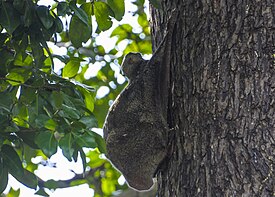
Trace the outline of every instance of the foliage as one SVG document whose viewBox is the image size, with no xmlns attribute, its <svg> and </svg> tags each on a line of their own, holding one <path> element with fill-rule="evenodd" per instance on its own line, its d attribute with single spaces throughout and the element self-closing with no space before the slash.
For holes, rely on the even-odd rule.
<svg viewBox="0 0 275 197">
<path fill-rule="evenodd" d="M 120 64 L 124 55 L 130 51 L 140 52 L 144 54 L 151 54 L 151 48 L 147 17 L 143 10 L 144 1 L 140 0 L 132 2 L 139 7 L 133 15 L 138 16 L 138 22 L 142 30 L 137 33 L 133 31 L 133 27 L 129 24 L 121 24 L 112 31 L 111 37 L 117 37 L 116 45 L 111 51 L 106 51 L 104 46 L 97 45 L 95 41 L 98 34 L 111 28 L 114 20 L 121 20 L 125 12 L 124 0 L 91 1 L 79 0 L 56 1 L 54 5 L 45 6 L 39 4 L 39 0 L 12 0 L 6 1 L 2 0 L 0 4 L 0 121 L 0 193 L 4 191 L 8 182 L 8 174 L 10 174 L 23 184 L 32 189 L 36 189 L 37 193 L 43 196 L 47 195 L 45 189 L 52 189 L 68 187 L 85 183 L 95 190 L 95 196 L 111 196 L 114 191 L 126 189 L 126 185 L 119 185 L 117 180 L 120 175 L 102 155 L 106 151 L 104 141 L 100 135 L 94 132 L 91 128 L 102 127 L 110 103 L 119 93 L 125 85 L 118 83 L 117 76 L 113 68 Z M 41 163 L 57 152 L 60 147 L 64 156 L 70 161 L 77 161 L 79 155 L 82 160 L 83 166 L 83 175 L 75 174 L 74 178 L 64 181 L 49 180 L 45 182 L 36 176 L 34 172 L 40 164 L 33 163 L 31 159 L 42 155 Z M 50 41 L 60 46 L 66 46 L 67 54 L 63 55 L 54 54 L 48 45 Z M 86 78 L 87 71 L 96 64 L 102 65 L 96 76 Z M 96 97 L 98 89 L 103 86 L 109 88 L 109 93 L 100 99 Z M 118 49 L 117 45 L 125 39 L 128 43 L 122 54 Z M 10 194 L 18 196 L 20 191 L 14 191 L 11 187 Z M 58 67 L 62 68 L 56 71 Z"/>
</svg>

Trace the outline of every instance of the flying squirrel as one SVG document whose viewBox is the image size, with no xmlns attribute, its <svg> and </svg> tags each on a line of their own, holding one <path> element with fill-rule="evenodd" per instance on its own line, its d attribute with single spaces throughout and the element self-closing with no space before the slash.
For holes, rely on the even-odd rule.
<svg viewBox="0 0 275 197">
<path fill-rule="evenodd" d="M 107 150 L 106 156 L 111 162 L 124 176 L 129 186 L 140 191 L 149 190 L 154 184 L 152 179 L 157 172 L 159 164 L 163 161 L 167 154 L 168 134 L 169 130 L 167 122 L 167 116 L 168 96 L 170 77 L 170 59 L 172 37 L 178 13 L 175 9 L 168 20 L 165 35 L 162 41 L 150 60 L 145 61 L 139 53 L 127 53 L 122 64 L 122 70 L 129 80 L 128 86 L 121 92 L 112 105 L 105 120 L 103 128 L 104 138 L 106 142 Z"/>
</svg>

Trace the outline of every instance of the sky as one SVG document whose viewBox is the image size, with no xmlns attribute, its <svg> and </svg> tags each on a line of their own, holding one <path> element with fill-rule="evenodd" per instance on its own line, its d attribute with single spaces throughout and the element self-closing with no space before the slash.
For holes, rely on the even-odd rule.
<svg viewBox="0 0 275 197">
<path fill-rule="evenodd" d="M 80 157 L 77 162 L 69 162 L 62 154 L 62 152 L 59 148 L 58 152 L 49 159 L 49 162 L 56 163 L 56 168 L 49 167 L 40 165 L 39 166 L 35 173 L 38 177 L 45 181 L 51 179 L 57 180 L 64 179 L 64 180 L 72 178 L 74 174 L 71 171 L 72 168 L 75 173 L 82 173 L 82 165 Z M 131 1 L 125 0 L 125 15 L 120 22 L 113 20 L 113 27 L 107 31 L 101 33 L 96 39 L 97 44 L 104 46 L 105 50 L 107 51 L 111 50 L 114 46 L 117 38 L 111 38 L 109 37 L 114 28 L 119 24 L 130 23 L 133 27 L 137 27 L 135 31 L 139 31 L 138 26 L 137 19 L 132 16 L 131 13 L 136 10 L 136 6 L 130 3 Z M 86 184 L 81 185 L 63 189 L 57 189 L 54 191 L 45 190 L 52 197 L 59 197 L 70 196 L 73 194 L 77 194 L 77 196 L 93 196 L 93 190 Z M 35 190 L 26 187 L 20 183 L 15 179 L 9 175 L 9 183 L 4 193 L 6 193 L 10 190 L 11 186 L 15 190 L 20 189 L 20 197 L 37 197 L 40 195 L 35 195 Z M 66 49 L 61 47 L 61 48 L 49 43 L 50 48 L 54 51 L 55 54 L 64 55 L 66 54 Z M 85 77 L 95 76 L 98 70 L 100 70 L 101 66 L 100 64 L 95 64 L 91 70 L 88 70 L 90 74 Z M 52 0 L 40 0 L 39 3 L 41 5 L 51 5 L 55 2 Z M 104 94 L 109 93 L 103 89 L 98 92 L 97 98 L 103 97 Z M 37 157 L 32 159 L 32 162 L 36 163 L 40 163 L 41 158 Z M 60 65 L 60 67 L 55 68 L 56 73 L 62 66 L 61 62 L 56 62 L 55 65 Z M 123 43 L 118 47 L 122 50 L 124 49 L 127 43 Z M 119 180 L 122 184 L 125 180 L 122 176 Z M 119 67 L 114 67 L 115 72 L 119 72 Z M 118 79 L 123 83 L 125 79 L 123 78 Z M 148 0 L 146 0 L 146 7 L 148 8 Z M 148 13 L 148 9 L 145 11 Z"/>
</svg>

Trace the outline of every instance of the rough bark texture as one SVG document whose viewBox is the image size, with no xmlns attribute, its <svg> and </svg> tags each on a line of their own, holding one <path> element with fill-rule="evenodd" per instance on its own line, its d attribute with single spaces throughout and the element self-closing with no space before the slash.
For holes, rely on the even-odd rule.
<svg viewBox="0 0 275 197">
<path fill-rule="evenodd" d="M 275 4 L 274 0 L 212 0 L 201 1 L 187 0 L 163 0 L 164 11 L 152 9 L 152 17 L 151 22 L 153 43 L 154 47 L 162 40 L 167 19 L 174 8 L 181 9 L 173 40 L 171 70 L 171 100 L 169 108 L 170 114 L 169 125 L 175 129 L 170 134 L 172 145 L 171 154 L 167 162 L 167 167 L 158 175 L 159 193 L 158 197 L 167 196 L 171 197 L 180 196 L 275 196 L 275 66 L 274 62 L 275 44 Z"/>
</svg>

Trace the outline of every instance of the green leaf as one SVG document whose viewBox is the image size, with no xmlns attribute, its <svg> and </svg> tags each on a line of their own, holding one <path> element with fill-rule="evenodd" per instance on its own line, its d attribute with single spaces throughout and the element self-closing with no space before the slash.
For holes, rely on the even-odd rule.
<svg viewBox="0 0 275 197">
<path fill-rule="evenodd" d="M 40 114 L 36 117 L 35 122 L 35 127 L 39 128 L 43 128 L 48 120 L 50 119 L 50 117 L 44 114 Z"/>
<path fill-rule="evenodd" d="M 1 179 L 0 184 L 0 194 L 4 191 L 8 183 L 8 170 L 6 166 L 4 165 L 3 160 L 0 156 L 0 181 Z"/>
<path fill-rule="evenodd" d="M 93 95 L 90 93 L 92 92 L 86 91 L 83 90 L 82 93 L 84 94 L 85 102 L 87 109 L 89 109 L 92 113 L 94 109 L 94 104 L 95 100 Z"/>
<path fill-rule="evenodd" d="M 102 137 L 96 133 L 87 129 L 86 129 L 84 133 L 83 134 L 75 133 L 74 134 L 74 138 L 77 144 L 81 147 L 91 148 L 95 148 L 97 147 L 101 150 L 99 151 L 105 152 L 105 143 Z"/>
<path fill-rule="evenodd" d="M 148 40 L 145 40 L 138 42 L 138 47 L 140 51 L 140 53 L 145 54 L 152 54 L 152 46 L 150 41 Z"/>
<path fill-rule="evenodd" d="M 138 22 L 141 27 L 145 28 L 149 26 L 149 23 L 147 19 L 147 15 L 144 13 L 143 13 L 139 15 L 138 18 Z"/>
<path fill-rule="evenodd" d="M 60 109 L 63 103 L 63 94 L 61 94 L 61 93 L 57 91 L 53 91 L 51 95 L 51 97 L 50 101 L 53 107 L 57 109 Z"/>
<path fill-rule="evenodd" d="M 63 113 L 62 117 L 72 118 L 75 119 L 79 119 L 80 117 L 79 111 L 76 109 L 72 107 L 68 106 L 64 104 L 62 104 L 62 108 L 61 109 L 63 110 L 64 114 Z"/>
<path fill-rule="evenodd" d="M 21 13 L 24 8 L 24 6 L 25 2 L 21 0 L 14 0 L 13 3 L 14 8 L 18 11 L 20 12 L 21 10 Z"/>
<path fill-rule="evenodd" d="M 89 2 L 82 4 L 80 8 L 84 10 L 88 16 L 88 17 L 92 15 L 93 11 L 92 8 L 93 10 L 92 4 Z"/>
<path fill-rule="evenodd" d="M 62 103 L 64 103 L 68 106 L 74 108 L 76 110 L 75 104 L 76 104 L 74 101 L 74 99 L 80 100 L 76 98 L 74 98 L 68 95 L 68 92 L 62 92 L 63 98 L 64 98 L 64 102 Z M 73 88 L 75 87 L 73 86 L 72 86 Z"/>
<path fill-rule="evenodd" d="M 77 16 L 82 22 L 88 26 L 90 26 L 90 24 L 88 16 L 85 11 L 80 8 L 79 8 L 74 4 L 73 3 L 73 2 L 70 3 L 70 7 L 74 12 L 74 16 Z"/>
<path fill-rule="evenodd" d="M 20 56 L 21 61 L 19 62 L 23 62 L 24 66 L 27 65 L 31 65 L 32 61 L 33 61 L 30 55 L 26 53 L 26 50 L 29 44 L 28 36 L 27 34 L 23 34 L 22 36 L 22 40 L 20 44 L 19 43 L 19 48 L 17 50 L 17 55 L 16 53 L 17 58 L 16 59 Z M 29 60 L 25 62 L 25 60 L 28 58 L 26 57 L 30 57 L 30 60 Z M 14 63 L 15 65 L 15 62 Z"/>
<path fill-rule="evenodd" d="M 18 132 L 20 130 L 17 125 L 13 122 L 10 122 L 10 117 L 4 117 L 2 118 L 1 116 L 3 123 L 2 125 L 1 123 L 2 131 L 5 132 L 9 133 Z"/>
<path fill-rule="evenodd" d="M 90 25 L 88 25 L 82 22 L 77 16 L 73 15 L 73 16 L 71 19 L 69 30 L 69 36 L 74 46 L 78 48 L 82 46 L 82 42 L 87 42 L 91 36 L 92 30 L 92 26 Z"/>
<path fill-rule="evenodd" d="M 8 88 L 9 87 L 11 86 L 5 81 L 0 81 L 0 93 L 6 91 Z M 1 68 L 0 71 L 1 73 Z"/>
<path fill-rule="evenodd" d="M 89 130 L 85 130 L 84 134 L 76 134 L 75 133 L 74 138 L 76 142 L 80 147 L 95 148 L 97 147 L 97 145 L 95 137 L 95 133 Z"/>
<path fill-rule="evenodd" d="M 65 2 L 59 2 L 57 6 L 57 15 L 60 16 L 65 16 L 69 8 L 68 4 Z"/>
<path fill-rule="evenodd" d="M 73 158 L 76 163 L 78 158 L 78 153 L 81 148 L 77 145 L 74 145 L 74 151 L 72 157 Z"/>
<path fill-rule="evenodd" d="M 28 128 L 29 126 L 27 122 L 29 118 L 28 108 L 26 106 L 22 105 L 16 105 L 15 108 L 16 106 L 19 110 L 19 112 L 15 115 L 17 116 L 13 117 L 13 122 L 14 122 L 19 126 L 23 127 Z"/>
<path fill-rule="evenodd" d="M 98 55 L 103 56 L 106 54 L 105 51 L 104 47 L 102 45 L 98 45 L 97 47 L 97 51 Z"/>
<path fill-rule="evenodd" d="M 35 20 L 37 16 L 35 12 L 34 6 L 31 6 L 27 5 L 25 9 L 23 7 L 22 10 L 26 10 L 24 12 L 24 26 L 26 27 L 30 27 Z"/>
<path fill-rule="evenodd" d="M 60 18 L 58 16 L 55 20 L 56 28 L 56 32 L 61 33 L 63 30 L 63 24 Z"/>
<path fill-rule="evenodd" d="M 116 43 L 118 43 L 123 40 L 129 37 L 129 35 L 133 34 L 132 29 L 134 28 L 131 25 L 127 24 L 122 24 L 124 25 L 120 25 L 113 30 L 113 32 L 112 32 L 110 37 L 117 36 L 118 36 L 118 39 Z"/>
<path fill-rule="evenodd" d="M 96 133 L 94 133 L 95 140 L 97 144 L 97 146 L 100 152 L 102 153 L 106 153 L 106 145 L 104 140 L 101 135 L 100 135 Z"/>
<path fill-rule="evenodd" d="M 34 149 L 38 149 L 38 147 L 35 143 L 34 140 L 35 132 L 17 132 L 17 135 L 22 139 L 24 143 L 28 145 L 32 148 Z"/>
<path fill-rule="evenodd" d="M 46 197 L 50 196 L 45 192 L 45 190 L 43 188 L 39 188 L 39 190 L 34 194 Z"/>
<path fill-rule="evenodd" d="M 104 178 L 103 177 L 101 181 L 102 183 L 102 189 L 103 193 L 107 196 L 111 195 L 116 189 L 114 182 L 109 180 L 110 179 Z"/>
<path fill-rule="evenodd" d="M 16 179 L 24 185 L 30 188 L 35 189 L 36 189 L 38 182 L 37 177 L 31 172 L 25 169 L 24 170 L 23 172 L 25 173 L 21 176 L 14 176 Z"/>
<path fill-rule="evenodd" d="M 125 5 L 124 0 L 107 0 L 107 2 L 113 11 L 115 15 L 115 18 L 119 21 L 123 18 L 125 11 Z"/>
<path fill-rule="evenodd" d="M 11 70 L 6 77 L 6 78 L 10 80 L 7 80 L 10 84 L 14 86 L 19 85 L 27 81 L 31 75 L 31 71 L 29 69 L 21 68 L 15 68 Z"/>
<path fill-rule="evenodd" d="M 35 101 L 37 93 L 36 91 L 37 91 L 36 89 L 27 87 L 21 87 L 20 101 L 25 104 L 27 105 L 25 106 L 29 105 Z"/>
<path fill-rule="evenodd" d="M 8 192 L 7 196 L 5 197 L 20 197 L 20 188 L 19 188 L 16 190 L 11 187 L 9 191 Z"/>
<path fill-rule="evenodd" d="M 54 20 L 53 16 L 51 15 L 49 10 L 48 7 L 44 6 L 38 6 L 36 9 L 37 14 L 44 27 L 47 29 L 49 29 L 53 26 Z"/>
<path fill-rule="evenodd" d="M 35 63 L 38 68 L 41 68 L 43 66 L 43 62 L 45 59 L 43 47 L 41 46 L 39 42 L 39 38 L 37 36 L 33 36 L 31 35 L 30 37 L 31 43 L 30 43 L 32 51 L 33 56 L 35 60 Z"/>
<path fill-rule="evenodd" d="M 67 77 L 69 78 L 74 77 L 77 73 L 79 69 L 80 65 L 80 60 L 75 58 L 73 58 L 64 66 L 62 74 L 63 77 Z"/>
<path fill-rule="evenodd" d="M 5 93 L 0 93 L 0 110 L 3 110 L 3 108 L 6 112 L 10 112 L 12 107 L 12 105 L 15 101 L 15 97 L 14 99 L 13 95 Z"/>
<path fill-rule="evenodd" d="M 29 66 L 33 63 L 33 59 L 30 55 L 26 55 L 24 58 L 23 56 L 25 52 L 26 51 L 22 51 L 22 53 L 20 53 L 16 54 L 13 64 L 14 62 L 14 65 L 19 66 Z"/>
<path fill-rule="evenodd" d="M 87 162 L 86 161 L 86 156 L 82 148 L 81 147 L 79 151 L 80 155 L 80 156 L 82 160 L 83 170 L 83 174 L 85 171 Z"/>
<path fill-rule="evenodd" d="M 79 121 L 75 121 L 70 124 L 71 128 L 75 131 L 82 132 L 84 131 L 82 130 L 86 128 L 86 125 Z"/>
<path fill-rule="evenodd" d="M 44 181 L 44 186 L 49 189 L 56 189 L 60 186 L 57 185 L 59 185 L 58 181 L 56 181 L 51 179 L 49 180 L 45 182 Z"/>
<path fill-rule="evenodd" d="M 55 131 L 56 127 L 57 127 L 57 123 L 52 119 L 50 119 L 46 122 L 45 123 L 44 127 L 49 130 L 54 131 Z"/>
<path fill-rule="evenodd" d="M 109 5 L 103 2 L 94 2 L 94 12 L 99 29 L 103 31 L 107 30 L 112 26 L 112 22 L 110 18 L 110 16 L 114 16 L 114 14 L 112 10 L 109 6 Z"/>
<path fill-rule="evenodd" d="M 0 8 L 0 24 L 6 29 L 9 34 L 12 34 L 17 27 L 19 26 L 20 22 L 20 16 L 19 12 L 15 9 L 14 8 L 12 4 L 8 2 L 2 1 L 2 4 Z"/>
<path fill-rule="evenodd" d="M 64 137 L 60 139 L 59 144 L 59 145 L 62 150 L 63 155 L 70 161 L 72 161 L 72 158 L 74 150 L 72 147 L 73 142 L 72 135 L 71 133 L 66 133 Z"/>
<path fill-rule="evenodd" d="M 77 0 L 77 4 L 82 4 L 86 2 L 86 0 Z"/>
<path fill-rule="evenodd" d="M 100 159 L 100 155 L 101 153 L 97 150 L 99 149 L 95 149 L 93 150 L 92 150 L 87 153 L 86 152 L 86 157 L 89 158 L 88 166 L 92 168 L 97 168 L 103 165 L 106 161 L 107 160 L 105 160 L 101 158 Z"/>
<path fill-rule="evenodd" d="M 85 124 L 88 129 L 96 127 L 98 127 L 97 121 L 94 115 L 89 115 L 91 116 L 83 116 L 79 121 L 84 124 Z"/>
<path fill-rule="evenodd" d="M 1 57 L 0 60 L 0 77 L 6 77 L 6 76 L 8 72 L 7 67 L 9 66 L 10 62 L 12 62 L 14 59 L 14 57 L 12 53 L 6 49 L 2 47 L 2 51 L 0 47 L 0 50 Z M 3 40 L 4 43 L 7 40 Z M 3 36 L 2 38 L 4 39 Z M 1 46 L 4 44 L 0 45 Z M 1 33 L 0 35 L 1 37 Z M 3 81 L 2 79 L 1 81 Z"/>
<path fill-rule="evenodd" d="M 8 171 L 15 177 L 18 177 L 23 176 L 24 171 L 22 165 L 22 163 L 18 155 L 14 149 L 14 148 L 9 145 L 4 144 L 1 149 L 1 152 L 3 156 L 4 161 L 4 165 L 8 167 Z"/>
<path fill-rule="evenodd" d="M 35 138 L 35 142 L 38 146 L 43 152 L 47 157 L 50 157 L 57 152 L 57 146 L 58 144 L 56 138 L 55 140 L 54 132 L 46 131 L 41 131 L 43 132 L 39 132 L 39 133 Z"/>
</svg>

